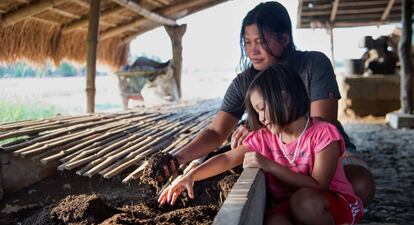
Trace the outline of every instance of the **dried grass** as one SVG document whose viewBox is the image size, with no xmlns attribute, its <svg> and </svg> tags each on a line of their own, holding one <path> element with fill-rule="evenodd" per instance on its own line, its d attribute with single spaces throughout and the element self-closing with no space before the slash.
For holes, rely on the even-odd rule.
<svg viewBox="0 0 414 225">
<path fill-rule="evenodd" d="M 86 63 L 86 43 L 87 31 L 80 31 L 62 34 L 60 26 L 43 23 L 36 20 L 29 19 L 6 27 L 0 27 L 0 39 L 2 44 L 0 46 L 0 63 L 6 64 L 13 63 L 19 60 L 29 61 L 36 64 L 45 64 L 48 60 L 52 61 L 55 65 L 59 65 L 64 60 L 68 60 L 84 64 Z M 112 38 L 98 43 L 98 59 L 99 63 L 108 65 L 116 70 L 126 62 L 128 50 L 128 43 L 122 44 L 121 38 Z"/>
</svg>

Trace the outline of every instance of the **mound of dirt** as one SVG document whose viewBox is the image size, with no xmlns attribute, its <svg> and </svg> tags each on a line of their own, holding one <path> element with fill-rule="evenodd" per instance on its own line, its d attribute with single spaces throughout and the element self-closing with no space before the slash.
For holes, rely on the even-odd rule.
<svg viewBox="0 0 414 225">
<path fill-rule="evenodd" d="M 179 209 L 164 213 L 158 212 L 158 213 L 153 209 L 144 205 L 138 205 L 133 207 L 128 211 L 114 215 L 110 218 L 101 223 L 101 225 L 131 224 L 144 224 L 148 225 L 165 224 L 171 224 L 190 225 L 197 224 L 199 225 L 210 224 L 213 220 L 219 209 L 219 206 L 198 206 Z"/>
<path fill-rule="evenodd" d="M 98 224 L 100 223 L 112 215 L 120 211 L 110 206 L 106 203 L 96 194 L 86 195 L 70 195 L 66 197 L 56 204 L 45 208 L 41 212 L 30 217 L 23 221 L 23 224 Z"/>
<path fill-rule="evenodd" d="M 156 153 L 147 159 L 148 164 L 144 170 L 140 179 L 141 183 L 144 184 L 148 185 L 150 189 L 154 192 L 154 195 L 159 192 L 167 178 L 164 177 L 163 168 L 164 165 L 169 165 L 170 161 L 174 159 L 172 155 L 168 153 Z"/>
<path fill-rule="evenodd" d="M 64 223 L 92 223 L 92 224 L 101 222 L 107 218 L 107 216 L 115 213 L 119 211 L 108 205 L 96 194 L 90 195 L 70 195 L 65 198 L 58 203 L 56 207 L 51 210 L 51 216 L 53 220 L 61 221 Z"/>
</svg>

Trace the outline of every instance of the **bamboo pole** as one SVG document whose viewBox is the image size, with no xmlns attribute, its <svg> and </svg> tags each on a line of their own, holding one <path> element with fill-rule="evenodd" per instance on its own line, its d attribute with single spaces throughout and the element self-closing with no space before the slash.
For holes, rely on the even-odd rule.
<svg viewBox="0 0 414 225">
<path fill-rule="evenodd" d="M 131 173 L 125 178 L 122 181 L 122 183 L 128 183 L 133 179 L 137 179 L 138 175 L 139 177 L 140 175 L 145 168 L 148 164 L 147 160 L 146 162 L 145 160 L 138 168 Z"/>
<path fill-rule="evenodd" d="M 91 113 L 95 112 L 95 94 L 96 90 L 95 87 L 96 65 L 97 58 L 98 38 L 99 28 L 100 6 L 100 0 L 90 0 L 90 7 L 89 22 L 87 44 L 87 82 L 86 86 L 87 102 L 87 113 Z"/>
<path fill-rule="evenodd" d="M 151 20 L 161 24 L 173 26 L 176 26 L 177 24 L 175 21 L 160 15 L 160 14 L 155 13 L 148 10 L 143 7 L 137 3 L 130 0 L 112 0 L 114 1 L 120 5 L 133 11 L 134 12 L 139 14 Z"/>
</svg>

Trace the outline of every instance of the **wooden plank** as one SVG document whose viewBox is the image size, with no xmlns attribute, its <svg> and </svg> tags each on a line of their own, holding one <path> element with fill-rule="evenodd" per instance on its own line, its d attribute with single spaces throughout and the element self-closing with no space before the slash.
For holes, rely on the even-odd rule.
<svg viewBox="0 0 414 225">
<path fill-rule="evenodd" d="M 335 0 L 332 6 L 332 8 L 330 16 L 330 21 L 333 22 L 334 22 L 338 11 L 339 1 L 340 0 Z"/>
<path fill-rule="evenodd" d="M 90 2 L 89 25 L 88 29 L 87 46 L 87 83 L 86 87 L 87 101 L 87 113 L 93 113 L 95 110 L 95 93 L 96 89 L 95 86 L 96 68 L 97 54 L 98 40 L 99 28 L 100 6 L 100 0 L 91 0 Z"/>
<path fill-rule="evenodd" d="M 166 17 L 160 15 L 156 13 L 150 11 L 146 9 L 137 3 L 134 2 L 129 0 L 112 0 L 114 1 L 122 6 L 131 10 L 134 12 L 139 14 L 149 19 L 164 25 L 176 26 L 177 25 L 176 21 L 170 19 Z"/>
<path fill-rule="evenodd" d="M 7 13 L 3 15 L 2 16 L 1 23 L 6 26 L 11 25 L 23 20 L 28 17 L 33 16 L 47 9 L 60 4 L 69 1 L 67 0 L 43 0 L 32 4 L 30 4 L 19 9 L 13 12 Z"/>
<path fill-rule="evenodd" d="M 369 0 L 371 1 L 365 1 L 347 2 L 341 2 L 341 7 L 350 7 L 371 6 L 377 6 L 384 5 L 388 3 L 388 0 L 382 1 L 375 1 Z"/>
<path fill-rule="evenodd" d="M 214 220 L 212 225 L 226 225 L 231 224 L 236 225 L 263 224 L 264 220 L 266 200 L 266 183 L 264 173 L 258 168 L 245 168 L 244 170 L 221 207 Z"/>
</svg>

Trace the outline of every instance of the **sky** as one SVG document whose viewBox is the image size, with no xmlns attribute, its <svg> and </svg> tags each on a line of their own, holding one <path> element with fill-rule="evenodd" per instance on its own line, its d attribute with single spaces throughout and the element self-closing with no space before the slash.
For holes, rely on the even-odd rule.
<svg viewBox="0 0 414 225">
<path fill-rule="evenodd" d="M 178 20 L 178 24 L 187 24 L 187 30 L 183 38 L 183 71 L 214 71 L 235 70 L 238 64 L 240 58 L 239 35 L 242 20 L 248 11 L 253 8 L 262 1 L 252 0 L 232 0 L 212 7 Z M 335 59 L 339 61 L 344 59 L 355 58 L 360 58 L 365 50 L 358 47 L 359 41 L 366 35 L 372 35 L 374 38 L 380 35 L 389 35 L 397 25 L 386 25 L 380 27 L 374 26 L 366 27 L 334 29 L 334 39 Z M 287 9 L 290 15 L 292 22 L 294 41 L 299 50 L 320 51 L 331 57 L 330 36 L 324 29 L 296 29 L 296 24 L 298 1 L 294 0 L 279 0 Z M 162 61 L 166 61 L 172 57 L 172 53 L 170 40 L 165 30 L 161 27 L 153 30 L 137 37 L 131 44 L 131 55 L 136 56 L 142 55 L 159 57 Z"/>
</svg>

